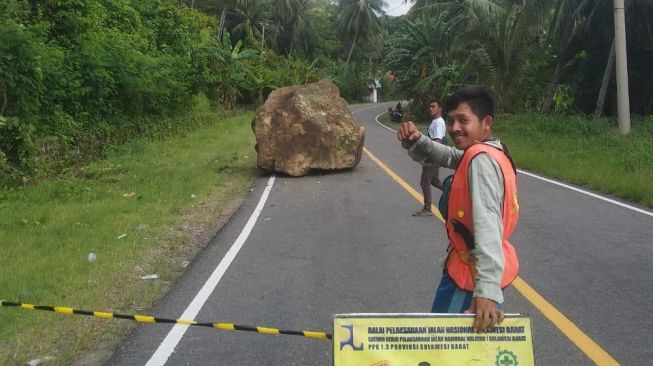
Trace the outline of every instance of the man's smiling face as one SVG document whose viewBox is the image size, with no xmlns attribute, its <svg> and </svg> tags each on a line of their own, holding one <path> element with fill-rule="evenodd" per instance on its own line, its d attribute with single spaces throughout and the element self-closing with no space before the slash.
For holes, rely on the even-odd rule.
<svg viewBox="0 0 653 366">
<path fill-rule="evenodd" d="M 455 109 L 448 112 L 447 117 L 447 130 L 457 149 L 465 150 L 478 141 L 484 141 L 491 136 L 491 130 L 493 119 L 490 115 L 481 119 L 474 113 L 468 103 L 462 102 Z"/>
</svg>

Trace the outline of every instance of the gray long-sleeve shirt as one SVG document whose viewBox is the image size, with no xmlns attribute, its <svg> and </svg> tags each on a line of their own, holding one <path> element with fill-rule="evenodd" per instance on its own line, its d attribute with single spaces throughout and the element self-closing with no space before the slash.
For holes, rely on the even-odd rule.
<svg viewBox="0 0 653 366">
<path fill-rule="evenodd" d="M 503 303 L 503 295 L 500 284 L 503 275 L 504 261 L 502 246 L 503 226 L 502 211 L 504 191 L 503 176 L 497 162 L 489 154 L 482 153 L 472 159 L 469 168 L 469 183 L 472 206 L 473 230 L 476 247 L 477 269 L 476 285 L 473 297 L 481 297 L 491 299 L 499 303 Z M 455 169 L 463 155 L 464 151 L 434 142 L 427 137 L 423 135 L 415 143 L 403 142 L 403 146 L 414 160 L 422 164 L 431 164 Z M 501 142 L 497 139 L 486 141 L 493 146 L 502 149 Z"/>
</svg>

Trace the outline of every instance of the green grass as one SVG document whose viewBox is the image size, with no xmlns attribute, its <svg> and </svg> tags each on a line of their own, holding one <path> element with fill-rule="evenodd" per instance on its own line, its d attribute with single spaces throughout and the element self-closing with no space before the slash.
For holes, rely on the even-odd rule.
<svg viewBox="0 0 653 366">
<path fill-rule="evenodd" d="M 218 218 L 228 204 L 244 196 L 258 172 L 255 162 L 254 137 L 249 124 L 254 113 L 244 113 L 227 119 L 217 117 L 211 122 L 190 133 L 157 142 L 135 141 L 108 150 L 106 158 L 35 185 L 0 191 L 0 298 L 13 301 L 130 313 L 146 311 L 180 273 L 197 249 L 191 245 L 188 232 Z M 110 349 L 120 333 L 132 326 L 129 321 L 117 320 L 110 321 L 78 316 L 72 317 L 44 312 L 34 312 L 11 308 L 0 308 L 0 365 L 24 364 L 31 359 L 48 356 L 57 358 L 51 364 L 69 364 L 81 353 L 97 349 L 99 343 Z M 156 273 L 161 277 L 153 281 L 140 280 L 141 275 Z M 89 264 L 88 255 L 96 252 L 96 261 Z M 180 314 L 156 314 L 160 316 L 176 317 Z"/>
<path fill-rule="evenodd" d="M 495 124 L 495 134 L 508 145 L 518 167 L 576 184 L 642 204 L 653 208 L 653 117 L 633 119 L 631 135 L 626 136 L 619 135 L 616 120 L 609 118 L 595 119 L 585 116 L 544 116 L 537 114 L 524 114 L 507 117 L 500 117 Z"/>
</svg>

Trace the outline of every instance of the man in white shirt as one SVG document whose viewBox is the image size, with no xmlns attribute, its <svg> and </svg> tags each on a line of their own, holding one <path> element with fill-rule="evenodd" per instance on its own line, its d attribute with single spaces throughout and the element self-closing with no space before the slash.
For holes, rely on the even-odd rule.
<svg viewBox="0 0 653 366">
<path fill-rule="evenodd" d="M 420 184 L 423 191 L 424 203 L 423 207 L 414 213 L 413 216 L 432 216 L 433 214 L 431 210 L 432 202 L 431 184 L 442 191 L 442 183 L 439 178 L 439 166 L 430 164 L 423 164 Z M 429 104 L 429 115 L 433 118 L 427 130 L 427 135 L 431 140 L 442 144 L 446 144 L 446 127 L 444 119 L 442 117 L 442 104 L 437 100 L 432 100 Z"/>
</svg>

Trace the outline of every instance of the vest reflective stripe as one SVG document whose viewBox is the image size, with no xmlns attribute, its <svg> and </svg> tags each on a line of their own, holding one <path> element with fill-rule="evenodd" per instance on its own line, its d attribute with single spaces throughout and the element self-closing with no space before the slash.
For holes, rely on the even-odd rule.
<svg viewBox="0 0 653 366">
<path fill-rule="evenodd" d="M 448 208 L 448 215 L 446 225 L 447 233 L 452 247 L 446 262 L 446 267 L 449 274 L 458 287 L 468 291 L 474 291 L 476 279 L 476 262 L 474 252 L 470 252 L 463 235 L 455 230 L 454 220 L 473 233 L 473 219 L 469 185 L 469 166 L 473 158 L 482 153 L 487 153 L 497 162 L 502 172 L 504 184 L 504 194 L 502 211 L 503 231 L 502 249 L 504 257 L 504 270 L 500 287 L 505 288 L 514 280 L 518 273 L 519 267 L 517 256 L 514 248 L 508 240 L 516 227 L 519 211 L 516 186 L 516 177 L 512 165 L 502 150 L 485 143 L 477 143 L 466 150 L 455 171 L 449 195 Z"/>
</svg>

